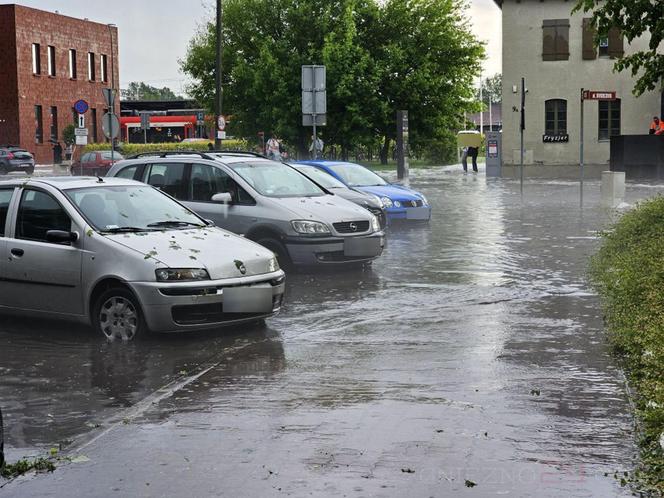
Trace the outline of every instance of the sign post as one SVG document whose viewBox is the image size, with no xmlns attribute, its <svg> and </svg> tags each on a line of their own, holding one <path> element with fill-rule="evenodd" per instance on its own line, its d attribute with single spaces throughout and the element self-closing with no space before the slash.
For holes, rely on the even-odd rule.
<svg viewBox="0 0 664 498">
<path fill-rule="evenodd" d="M 524 132 L 526 127 L 525 114 L 525 99 L 526 93 L 525 78 L 521 78 L 521 97 L 520 120 L 520 191 L 523 197 L 524 166 Z"/>
<path fill-rule="evenodd" d="M 147 131 L 149 130 L 150 126 L 150 113 L 148 112 L 141 112 L 140 115 L 141 122 L 140 125 L 141 129 L 144 133 L 144 143 L 147 144 Z"/>
<path fill-rule="evenodd" d="M 317 126 L 326 126 L 326 67 L 322 65 L 302 65 L 302 104 L 303 126 L 313 126 L 313 147 L 314 159 L 317 159 Z"/>
<path fill-rule="evenodd" d="M 580 97 L 580 205 L 583 206 L 584 174 L 584 105 L 585 100 L 612 101 L 617 99 L 617 92 L 613 91 L 604 91 L 586 90 L 582 87 Z"/>
<path fill-rule="evenodd" d="M 112 131 L 112 122 L 118 122 L 118 131 L 111 137 L 105 130 L 106 136 L 110 138 L 111 146 L 111 163 L 114 164 L 115 143 L 115 139 L 119 131 L 119 123 L 115 114 L 115 89 L 111 88 L 103 88 L 102 91 L 103 96 L 106 103 L 109 108 L 109 112 L 103 117 L 110 116 L 108 119 L 109 127 L 109 132 Z M 103 120 L 102 125 L 102 129 L 106 121 L 107 120 Z"/>
</svg>

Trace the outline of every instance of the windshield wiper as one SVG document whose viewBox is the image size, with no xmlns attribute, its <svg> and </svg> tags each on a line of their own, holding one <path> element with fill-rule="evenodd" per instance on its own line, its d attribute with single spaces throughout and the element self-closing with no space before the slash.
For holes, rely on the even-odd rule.
<svg viewBox="0 0 664 498">
<path fill-rule="evenodd" d="M 201 224 L 192 222 L 172 220 L 168 220 L 166 221 L 162 221 L 151 223 L 146 226 L 151 227 L 172 227 L 185 226 L 204 227 L 206 226 Z"/>
<path fill-rule="evenodd" d="M 113 233 L 133 232 L 137 232 L 154 231 L 148 228 L 144 228 L 128 226 L 125 226 L 121 227 L 106 228 L 102 232 Z"/>
</svg>

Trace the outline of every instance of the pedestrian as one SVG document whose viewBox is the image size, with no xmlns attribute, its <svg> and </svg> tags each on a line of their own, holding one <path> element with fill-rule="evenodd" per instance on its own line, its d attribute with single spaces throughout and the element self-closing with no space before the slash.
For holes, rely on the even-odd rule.
<svg viewBox="0 0 664 498">
<path fill-rule="evenodd" d="M 268 141 L 266 145 L 267 156 L 268 158 L 276 161 L 280 161 L 281 159 L 280 147 L 280 143 L 275 133 L 273 133 L 271 137 Z"/>
<path fill-rule="evenodd" d="M 53 147 L 54 164 L 58 164 L 58 165 L 62 163 L 62 157 L 63 149 L 60 143 L 56 141 Z"/>
<path fill-rule="evenodd" d="M 312 141 L 308 151 L 312 154 L 312 159 L 317 159 L 321 158 L 324 146 L 324 142 L 319 137 L 315 137 L 312 135 L 311 139 Z"/>
<path fill-rule="evenodd" d="M 65 149 L 65 159 L 66 161 L 70 161 L 72 160 L 73 152 L 73 145 L 68 143 Z"/>
<path fill-rule="evenodd" d="M 660 117 L 654 116 L 650 126 L 649 134 L 652 135 L 657 134 L 657 133 L 662 125 L 659 118 Z"/>
<path fill-rule="evenodd" d="M 467 172 L 467 158 L 471 156 L 472 162 L 473 172 L 478 172 L 477 158 L 479 153 L 479 147 L 474 147 L 469 146 L 463 149 L 462 162 L 464 172 Z"/>
</svg>

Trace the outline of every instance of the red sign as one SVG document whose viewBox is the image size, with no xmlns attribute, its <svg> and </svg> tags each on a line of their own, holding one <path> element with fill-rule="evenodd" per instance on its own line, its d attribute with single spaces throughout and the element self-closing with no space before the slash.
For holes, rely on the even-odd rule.
<svg viewBox="0 0 664 498">
<path fill-rule="evenodd" d="M 617 92 L 613 91 L 593 91 L 587 90 L 583 92 L 583 100 L 617 100 Z"/>
</svg>

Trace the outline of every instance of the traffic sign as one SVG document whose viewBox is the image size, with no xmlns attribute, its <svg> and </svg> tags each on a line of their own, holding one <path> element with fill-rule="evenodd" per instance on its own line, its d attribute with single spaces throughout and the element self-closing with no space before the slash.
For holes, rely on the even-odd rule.
<svg viewBox="0 0 664 498">
<path fill-rule="evenodd" d="M 120 129 L 120 124 L 118 119 L 115 114 L 105 113 L 102 117 L 102 129 L 106 137 L 110 139 L 113 138 L 113 139 L 118 137 Z"/>
<path fill-rule="evenodd" d="M 102 92 L 105 102 L 107 106 L 112 108 L 114 107 L 115 99 L 115 89 L 107 88 L 102 88 Z"/>
<path fill-rule="evenodd" d="M 75 110 L 78 114 L 85 114 L 89 109 L 89 105 L 86 100 L 80 99 L 75 102 L 73 106 Z"/>
<path fill-rule="evenodd" d="M 85 118 L 84 114 L 78 114 L 78 128 L 84 128 L 85 126 Z"/>
<path fill-rule="evenodd" d="M 583 100 L 617 100 L 617 92 L 613 91 L 597 91 L 585 90 L 583 93 Z"/>
<path fill-rule="evenodd" d="M 83 136 L 87 137 L 88 135 L 88 129 L 86 128 L 75 128 L 75 136 Z"/>
<path fill-rule="evenodd" d="M 84 146 L 88 144 L 88 137 L 86 136 L 77 136 L 76 135 L 75 140 L 76 145 L 82 145 Z"/>
<path fill-rule="evenodd" d="M 326 67 L 323 65 L 301 65 L 302 110 L 304 126 L 313 126 L 315 131 L 316 126 L 323 126 L 327 123 L 325 115 L 327 110 L 326 101 Z"/>
<path fill-rule="evenodd" d="M 225 130 L 226 122 L 224 117 L 223 116 L 219 116 L 218 119 L 218 127 L 219 131 L 223 131 Z"/>
<path fill-rule="evenodd" d="M 150 129 L 150 113 L 148 112 L 142 112 L 140 113 L 141 123 L 141 130 L 145 131 Z"/>
</svg>

